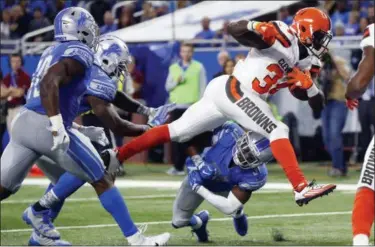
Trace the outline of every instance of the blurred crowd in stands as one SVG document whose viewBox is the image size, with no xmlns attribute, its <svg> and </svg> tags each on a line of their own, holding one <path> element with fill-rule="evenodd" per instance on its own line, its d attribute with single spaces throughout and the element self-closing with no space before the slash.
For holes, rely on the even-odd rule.
<svg viewBox="0 0 375 247">
<path fill-rule="evenodd" d="M 18 39 L 27 33 L 53 24 L 53 21 L 57 13 L 62 9 L 73 6 L 78 6 L 86 8 L 92 14 L 99 26 L 102 34 L 126 27 L 170 13 L 174 9 L 180 9 L 191 5 L 201 1 L 197 0 L 180 0 L 175 3 L 172 1 L 147 1 L 143 0 L 129 1 L 129 3 L 117 9 L 115 15 L 112 14 L 112 8 L 116 3 L 122 1 L 109 0 L 32 0 L 1 0 L 0 5 L 2 13 L 1 18 L 1 39 Z M 51 41 L 54 35 L 50 33 L 46 35 L 36 37 L 33 41 Z"/>
<path fill-rule="evenodd" d="M 1 13 L 1 39 L 18 39 L 29 32 L 51 25 L 55 16 L 61 9 L 72 6 L 83 6 L 91 12 L 100 27 L 101 34 L 117 30 L 167 14 L 176 9 L 184 8 L 200 2 L 195 0 L 163 1 L 153 1 L 137 0 L 119 8 L 112 14 L 112 7 L 119 1 L 113 0 L 33 0 L 0 0 Z M 332 161 L 332 168 L 328 174 L 332 176 L 345 176 L 347 172 L 347 160 L 344 156 L 344 140 L 342 132 L 348 112 L 346 107 L 344 94 L 347 81 L 351 73 L 357 69 L 362 53 L 359 49 L 333 49 L 323 60 L 323 66 L 319 78 L 319 82 L 327 100 L 325 109 L 321 116 L 322 122 L 321 131 L 319 135 Z M 179 94 L 179 107 L 173 114 L 175 119 L 179 117 L 189 105 L 198 100 L 204 89 L 205 84 L 215 77 L 226 74 L 231 74 L 237 61 L 246 57 L 245 53 L 231 57 L 229 52 L 223 48 L 219 50 L 217 56 L 217 62 L 221 69 L 211 78 L 206 78 L 205 65 L 193 59 L 194 47 L 186 44 L 181 47 L 180 55 L 182 59 L 171 65 L 166 87 L 171 97 Z M 339 0 L 335 1 L 318 1 L 320 8 L 325 10 L 330 16 L 332 21 L 332 29 L 334 36 L 345 36 L 362 35 L 367 25 L 374 23 L 374 2 L 366 0 Z M 5 76 L 2 85 L 2 100 L 0 106 L 7 102 L 9 109 L 17 109 L 24 101 L 15 99 L 19 98 L 23 99 L 29 85 L 30 80 L 17 62 L 20 56 L 14 55 L 11 62 L 12 72 Z M 362 131 L 359 137 L 359 143 L 350 144 L 359 147 L 359 160 L 362 159 L 372 133 L 375 129 L 375 118 L 373 109 L 375 109 L 375 86 L 373 81 L 369 89 L 360 101 L 359 110 L 359 120 Z M 210 18 L 204 16 L 201 21 L 202 30 L 195 35 L 194 39 L 222 39 L 227 41 L 231 38 L 228 33 L 228 20 L 224 21 L 220 30 L 211 30 L 210 25 Z M 142 100 L 141 89 L 145 78 L 133 63 L 129 69 L 132 76 L 130 86 L 125 86 L 124 90 L 138 100 Z M 275 115 L 287 123 L 291 130 L 291 138 L 298 156 L 303 148 L 296 137 L 297 118 L 289 113 L 279 116 L 276 105 L 269 103 Z M 276 18 L 288 24 L 292 23 L 294 13 L 307 2 L 301 2 L 299 7 L 282 7 L 270 20 Z M 167 172 L 172 175 L 184 174 L 181 158 L 177 155 L 172 159 L 175 166 Z M 34 41 L 51 41 L 54 33 L 50 32 L 34 38 Z M 175 144 L 172 148 L 175 154 L 182 154 L 184 146 Z M 218 47 L 221 45 L 200 44 L 195 47 Z M 184 90 L 189 84 L 196 85 L 196 90 Z M 0 124 L 0 137 L 5 127 L 6 122 Z M 14 115 L 8 113 L 8 121 Z M 5 114 L 0 107 L 0 113 Z"/>
</svg>

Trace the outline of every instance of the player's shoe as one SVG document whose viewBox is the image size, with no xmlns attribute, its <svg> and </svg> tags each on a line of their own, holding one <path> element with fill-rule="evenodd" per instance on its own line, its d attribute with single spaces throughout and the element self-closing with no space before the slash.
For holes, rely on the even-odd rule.
<svg viewBox="0 0 375 247">
<path fill-rule="evenodd" d="M 315 183 L 315 179 L 313 181 L 300 191 L 301 192 L 294 191 L 296 204 L 297 203 L 299 206 L 303 206 L 304 204 L 308 204 L 310 201 L 322 196 L 327 195 L 332 192 L 335 188 L 336 190 L 336 185 L 332 184 L 319 185 Z"/>
<path fill-rule="evenodd" d="M 56 229 L 52 223 L 52 222 L 49 216 L 49 210 L 44 210 L 40 212 L 35 212 L 31 205 L 23 212 L 22 218 L 26 224 L 31 225 L 34 229 L 36 231 L 42 235 L 48 238 L 53 239 L 60 239 L 60 234 Z"/>
<path fill-rule="evenodd" d="M 168 242 L 170 238 L 170 233 L 163 233 L 159 235 L 147 237 L 143 235 L 147 228 L 147 225 L 143 225 L 139 227 L 138 226 L 139 231 L 129 238 L 128 237 L 129 245 L 136 246 L 162 246 L 167 245 Z"/>
<path fill-rule="evenodd" d="M 182 170 L 182 171 L 177 170 L 175 167 L 172 167 L 166 171 L 166 174 L 173 176 L 184 176 L 186 175 L 185 171 Z"/>
<path fill-rule="evenodd" d="M 239 216 L 233 216 L 233 223 L 236 231 L 240 236 L 244 236 L 246 235 L 248 231 L 248 227 L 247 216 L 243 213 Z M 241 210 L 242 212 L 242 209 Z"/>
<path fill-rule="evenodd" d="M 71 246 L 71 243 L 68 242 L 60 239 L 51 239 L 44 236 L 37 232 L 34 229 L 29 240 L 28 245 L 31 246 Z"/>
<path fill-rule="evenodd" d="M 209 213 L 207 210 L 204 210 L 194 215 L 199 218 L 201 221 L 201 226 L 197 229 L 193 229 L 192 231 L 196 236 L 198 241 L 201 242 L 207 242 L 208 240 L 208 235 L 207 226 L 210 216 L 209 218 Z"/>
</svg>

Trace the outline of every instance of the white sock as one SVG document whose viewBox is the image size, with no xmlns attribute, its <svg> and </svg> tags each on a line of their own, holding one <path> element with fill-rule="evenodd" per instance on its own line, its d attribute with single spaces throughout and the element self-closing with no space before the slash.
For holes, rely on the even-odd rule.
<svg viewBox="0 0 375 247">
<path fill-rule="evenodd" d="M 368 246 L 369 244 L 369 237 L 367 235 L 363 234 L 358 234 L 354 236 L 353 241 L 353 246 Z"/>
</svg>

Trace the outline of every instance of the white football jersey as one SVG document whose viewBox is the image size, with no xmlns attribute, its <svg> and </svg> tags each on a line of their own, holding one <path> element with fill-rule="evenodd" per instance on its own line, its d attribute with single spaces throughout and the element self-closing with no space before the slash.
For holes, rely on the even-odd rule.
<svg viewBox="0 0 375 247">
<path fill-rule="evenodd" d="M 360 44 L 360 46 L 362 50 L 366 47 L 370 46 L 374 47 L 375 38 L 375 27 L 374 23 L 369 25 L 368 25 L 364 32 L 362 40 Z M 375 75 L 370 83 L 368 88 L 362 96 L 362 99 L 365 100 L 370 100 L 372 96 L 373 97 L 374 97 L 375 83 Z"/>
<path fill-rule="evenodd" d="M 245 60 L 240 60 L 236 65 L 232 74 L 241 82 L 243 89 L 252 91 L 260 96 L 261 98 L 266 99 L 268 95 L 276 93 L 279 89 L 287 87 L 283 79 L 287 72 L 294 67 L 297 66 L 302 70 L 319 69 L 321 66 L 319 59 L 309 53 L 308 49 L 299 43 L 298 39 L 292 32 L 286 24 L 280 21 L 274 21 L 273 23 L 280 34 L 281 39 L 277 39 L 271 47 L 260 50 L 255 48 L 251 48 Z M 300 54 L 302 50 L 304 54 Z"/>
</svg>

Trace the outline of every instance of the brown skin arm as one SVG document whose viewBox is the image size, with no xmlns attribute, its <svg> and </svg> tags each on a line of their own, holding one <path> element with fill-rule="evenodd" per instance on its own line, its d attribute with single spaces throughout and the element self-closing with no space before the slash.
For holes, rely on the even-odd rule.
<svg viewBox="0 0 375 247">
<path fill-rule="evenodd" d="M 237 186 L 235 186 L 232 188 L 232 192 L 241 203 L 244 204 L 250 199 L 252 193 L 250 191 L 246 191 L 242 190 Z"/>
<path fill-rule="evenodd" d="M 354 75 L 350 79 L 348 84 L 346 93 L 346 97 L 350 99 L 355 99 L 360 98 L 365 91 L 366 91 L 367 87 L 371 81 L 371 80 L 374 75 L 374 70 L 375 72 L 374 66 L 375 52 L 374 47 L 370 46 L 368 46 L 364 48 L 363 53 L 363 57 L 360 63 L 359 64 L 358 69 Z"/>
<path fill-rule="evenodd" d="M 228 27 L 228 31 L 231 36 L 235 39 L 242 45 L 259 49 L 264 49 L 269 48 L 269 45 L 264 41 L 263 41 L 262 37 L 254 32 L 248 30 L 247 26 L 248 22 L 247 20 L 242 20 L 235 22 L 231 22 Z"/>
<path fill-rule="evenodd" d="M 121 136 L 138 136 L 144 133 L 147 129 L 145 125 L 137 125 L 122 119 L 121 118 L 112 104 L 99 98 L 92 96 L 86 96 L 87 100 L 91 106 L 96 116 L 98 116 L 105 126 L 112 130 L 114 134 Z"/>
<path fill-rule="evenodd" d="M 320 92 L 316 95 L 308 99 L 308 101 L 309 105 L 313 111 L 313 115 L 315 119 L 316 119 L 320 118 L 322 110 L 324 109 L 325 105 L 325 99 L 324 94 Z M 315 81 L 318 75 L 318 73 L 311 73 L 311 78 Z"/>
<path fill-rule="evenodd" d="M 67 84 L 73 79 L 71 78 L 83 77 L 85 73 L 85 69 L 83 65 L 79 62 L 73 59 L 69 58 L 64 58 L 57 63 L 50 67 L 45 75 L 42 79 L 40 85 L 40 95 L 42 104 L 45 109 L 47 114 L 49 117 L 57 115 L 60 113 L 59 106 L 59 86 Z"/>
</svg>

